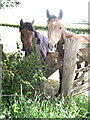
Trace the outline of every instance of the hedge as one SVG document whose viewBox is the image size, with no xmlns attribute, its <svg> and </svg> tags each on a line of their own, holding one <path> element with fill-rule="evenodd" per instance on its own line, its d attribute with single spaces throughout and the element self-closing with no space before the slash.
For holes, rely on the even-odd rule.
<svg viewBox="0 0 90 120">
<path fill-rule="evenodd" d="M 90 28 L 73 28 L 65 27 L 66 29 L 73 32 L 77 34 L 90 34 Z M 1 24 L 0 25 L 1 26 L 10 27 L 19 28 L 20 25 L 8 24 L 3 23 Z M 46 26 L 38 26 L 36 25 L 34 26 L 36 30 L 45 30 L 46 32 L 47 28 Z"/>
</svg>

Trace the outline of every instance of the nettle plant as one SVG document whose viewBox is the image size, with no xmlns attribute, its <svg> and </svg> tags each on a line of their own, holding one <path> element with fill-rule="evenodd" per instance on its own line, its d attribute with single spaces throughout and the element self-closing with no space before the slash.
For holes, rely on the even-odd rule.
<svg viewBox="0 0 90 120">
<path fill-rule="evenodd" d="M 40 61 L 37 56 L 36 56 L 34 52 L 32 52 L 29 56 L 25 57 L 23 57 L 19 46 L 17 42 L 17 46 L 18 52 L 7 54 L 6 53 L 7 59 L 8 60 L 4 60 L 3 65 L 3 74 L 2 87 L 3 91 L 2 94 L 8 96 L 13 95 L 13 96 L 17 94 L 17 95 L 21 97 L 22 96 L 26 98 L 24 99 L 32 98 L 34 95 L 35 91 L 40 92 L 40 80 L 44 80 L 41 78 L 45 75 L 44 74 L 42 70 L 42 67 L 44 66 L 41 66 Z M 12 97 L 3 97 L 3 99 L 9 102 Z"/>
<path fill-rule="evenodd" d="M 88 106 L 86 97 L 83 95 L 73 97 L 75 96 L 72 96 L 68 97 L 65 101 L 63 97 L 62 98 L 60 101 L 56 99 L 55 100 L 54 102 L 53 102 L 49 100 L 45 100 L 45 99 L 41 101 L 40 98 L 41 94 L 40 93 L 40 81 L 41 81 L 44 74 L 41 68 L 45 66 L 41 66 L 40 61 L 33 51 L 29 56 L 25 57 L 22 56 L 21 51 L 19 47 L 18 42 L 17 44 L 18 52 L 10 54 L 6 54 L 7 58 L 8 59 L 3 62 L 3 70 L 2 89 L 2 114 L 0 114 L 0 118 L 6 118 L 4 119 L 15 118 L 77 118 L 75 117 L 82 118 L 86 118 L 86 115 L 88 110 Z M 12 62 L 11 61 L 10 57 L 12 56 L 10 55 L 14 56 Z"/>
</svg>

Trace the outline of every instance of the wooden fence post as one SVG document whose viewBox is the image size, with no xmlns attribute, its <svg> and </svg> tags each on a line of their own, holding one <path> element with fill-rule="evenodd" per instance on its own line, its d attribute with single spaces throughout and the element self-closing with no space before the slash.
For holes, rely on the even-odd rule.
<svg viewBox="0 0 90 120">
<path fill-rule="evenodd" d="M 2 60 L 2 56 L 3 46 L 4 45 L 0 44 L 0 116 L 2 112 L 2 62 L 1 64 Z"/>
<path fill-rule="evenodd" d="M 75 72 L 76 60 L 77 54 L 78 42 L 71 37 L 72 38 L 66 38 L 65 44 L 64 47 L 64 58 L 63 69 L 62 80 L 61 91 L 61 95 L 62 93 L 65 98 L 71 91 L 73 86 L 74 77 L 75 75 L 74 76 Z"/>
</svg>

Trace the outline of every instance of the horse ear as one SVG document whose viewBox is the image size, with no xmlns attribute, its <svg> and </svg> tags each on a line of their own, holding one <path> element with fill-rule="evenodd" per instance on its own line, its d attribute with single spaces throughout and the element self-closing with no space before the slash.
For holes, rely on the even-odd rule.
<svg viewBox="0 0 90 120">
<path fill-rule="evenodd" d="M 24 24 L 22 18 L 20 21 L 20 25 L 23 25 Z"/>
<path fill-rule="evenodd" d="M 47 8 L 46 14 L 47 18 L 50 18 L 50 14 L 48 9 Z"/>
<path fill-rule="evenodd" d="M 59 16 L 59 17 L 61 20 L 63 16 L 63 12 L 62 9 L 60 9 Z"/>
<path fill-rule="evenodd" d="M 31 24 L 34 25 L 34 19 Z"/>
</svg>

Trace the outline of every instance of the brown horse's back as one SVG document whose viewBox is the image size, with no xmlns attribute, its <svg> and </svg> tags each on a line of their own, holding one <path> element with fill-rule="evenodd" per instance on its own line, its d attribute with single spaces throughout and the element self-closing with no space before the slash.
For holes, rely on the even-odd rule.
<svg viewBox="0 0 90 120">
<path fill-rule="evenodd" d="M 68 38 L 72 37 L 80 43 L 89 43 L 90 41 L 90 40 L 87 40 L 89 39 L 85 36 L 82 36 L 76 35 L 72 33 L 67 33 L 66 36 Z M 87 48 L 80 49 L 80 50 L 85 56 L 89 56 L 90 54 L 90 48 L 89 47 Z"/>
<path fill-rule="evenodd" d="M 81 36 L 71 33 L 66 33 L 66 37 L 68 38 L 72 37 L 80 43 L 85 43 L 90 42 L 90 40 L 87 40 L 89 39 L 85 36 Z"/>
<path fill-rule="evenodd" d="M 80 49 L 80 50 L 85 56 L 89 56 L 90 54 L 90 48 L 82 48 L 84 49 Z"/>
<path fill-rule="evenodd" d="M 90 40 L 87 40 L 89 39 L 85 36 L 77 36 L 77 38 L 78 42 L 83 43 L 90 42 Z"/>
</svg>

